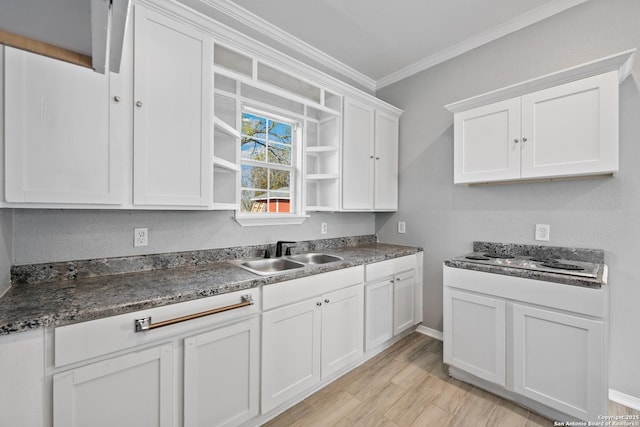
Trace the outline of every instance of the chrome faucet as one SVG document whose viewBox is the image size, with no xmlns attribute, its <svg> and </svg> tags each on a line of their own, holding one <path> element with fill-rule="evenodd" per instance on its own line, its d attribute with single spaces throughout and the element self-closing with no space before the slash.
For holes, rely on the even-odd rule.
<svg viewBox="0 0 640 427">
<path fill-rule="evenodd" d="M 285 244 L 291 244 L 296 242 L 290 241 L 277 241 L 276 246 L 276 252 L 275 256 L 277 257 L 281 257 L 282 255 L 282 245 Z"/>
</svg>

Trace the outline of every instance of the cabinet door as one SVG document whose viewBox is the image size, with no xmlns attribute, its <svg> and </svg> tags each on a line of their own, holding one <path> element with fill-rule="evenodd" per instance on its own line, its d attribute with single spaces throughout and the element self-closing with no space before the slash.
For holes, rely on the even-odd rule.
<svg viewBox="0 0 640 427">
<path fill-rule="evenodd" d="M 363 336 L 364 324 L 363 314 L 364 306 L 363 285 L 358 285 L 349 288 L 337 291 L 324 295 L 322 299 L 322 347 L 321 358 L 322 364 L 321 371 L 323 380 L 363 355 Z"/>
<path fill-rule="evenodd" d="M 415 324 L 415 270 L 409 272 L 400 274 L 394 277 L 394 320 L 393 324 L 394 332 L 394 336 L 399 334 Z"/>
<path fill-rule="evenodd" d="M 508 180 L 520 178 L 520 117 L 520 98 L 515 98 L 455 114 L 454 121 L 454 183 L 466 183 Z"/>
<path fill-rule="evenodd" d="M 393 282 L 392 278 L 386 278 L 377 282 L 365 284 L 365 350 L 367 351 L 379 345 L 392 338 L 394 334 L 393 323 Z"/>
<path fill-rule="evenodd" d="M 343 197 L 343 210 L 373 210 L 374 136 L 374 108 L 345 97 L 344 102 L 343 125 L 344 129 L 343 142 L 343 165 L 342 169 Z"/>
<path fill-rule="evenodd" d="M 301 302 L 263 313 L 262 321 L 262 380 L 261 407 L 262 413 L 266 413 L 312 386 L 320 381 L 321 298 Z"/>
<path fill-rule="evenodd" d="M 213 179 L 212 154 L 212 104 L 211 76 L 213 44 L 210 38 L 198 30 L 137 5 L 135 11 L 134 101 L 134 205 L 159 205 L 191 207 L 206 207 L 211 204 Z"/>
<path fill-rule="evenodd" d="M 595 419 L 599 415 L 607 413 L 608 391 L 604 365 L 605 344 L 604 339 L 604 326 L 601 322 L 541 309 L 514 304 L 513 311 L 514 331 L 513 335 L 514 353 L 513 369 L 514 391 L 563 412 L 584 420 Z"/>
<path fill-rule="evenodd" d="M 110 74 L 100 74 L 86 68 L 11 48 L 5 47 L 4 89 L 5 93 L 5 197 L 7 202 L 22 203 L 122 204 L 123 182 L 123 153 L 120 140 L 110 137 L 110 116 L 113 109 L 124 107 L 109 101 Z"/>
<path fill-rule="evenodd" d="M 259 372 L 259 330 L 258 317 L 250 319 L 185 339 L 184 360 L 184 427 L 207 426 L 235 426 L 258 414 Z"/>
<path fill-rule="evenodd" d="M 458 291 L 445 287 L 444 291 L 443 320 L 443 333 L 444 337 L 443 358 L 445 363 L 461 369 L 488 381 L 505 386 L 505 314 L 505 302 L 501 300 Z"/>
<path fill-rule="evenodd" d="M 522 97 L 522 136 L 527 139 L 522 148 L 522 178 L 580 175 L 618 171 L 618 71 L 607 73 L 529 94 Z"/>
<path fill-rule="evenodd" d="M 375 116 L 375 166 L 374 189 L 374 210 L 398 210 L 398 143 L 399 121 L 397 117 L 382 112 L 376 111 Z"/>
<path fill-rule="evenodd" d="M 124 355 L 54 375 L 53 380 L 53 427 L 102 427 L 122 426 L 127 427 L 151 426 L 168 427 L 173 425 L 173 411 L 174 405 L 173 386 L 174 370 L 172 345 L 169 344 Z"/>
</svg>

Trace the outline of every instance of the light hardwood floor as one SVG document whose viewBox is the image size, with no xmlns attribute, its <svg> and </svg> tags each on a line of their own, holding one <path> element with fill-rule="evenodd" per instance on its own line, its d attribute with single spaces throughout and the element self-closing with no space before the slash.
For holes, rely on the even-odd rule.
<svg viewBox="0 0 640 427">
<path fill-rule="evenodd" d="M 309 426 L 379 427 L 428 426 L 510 426 L 553 426 L 553 422 L 526 409 L 487 392 L 449 377 L 442 361 L 442 342 L 418 333 L 413 333 L 386 350 L 309 397 L 266 424 L 270 427 Z M 610 414 L 640 414 L 623 406 L 611 403 Z"/>
</svg>

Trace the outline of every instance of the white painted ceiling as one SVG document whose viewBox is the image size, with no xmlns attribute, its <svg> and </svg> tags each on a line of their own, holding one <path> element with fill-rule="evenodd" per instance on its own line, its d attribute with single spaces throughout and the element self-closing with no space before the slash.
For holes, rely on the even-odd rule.
<svg viewBox="0 0 640 427">
<path fill-rule="evenodd" d="M 368 86 L 381 87 L 435 64 L 572 7 L 587 0 L 285 0 L 208 0 L 208 2 L 232 9 L 236 19 L 245 13 L 247 19 L 254 23 L 250 26 L 266 33 L 291 47 L 332 65 L 342 73 Z"/>
</svg>

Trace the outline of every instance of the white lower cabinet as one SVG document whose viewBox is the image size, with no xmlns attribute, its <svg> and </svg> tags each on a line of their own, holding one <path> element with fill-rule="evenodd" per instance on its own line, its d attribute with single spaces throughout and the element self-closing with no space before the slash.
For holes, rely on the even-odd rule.
<svg viewBox="0 0 640 427">
<path fill-rule="evenodd" d="M 394 293 L 393 280 L 386 278 L 379 281 L 371 283 L 367 283 L 365 287 L 365 303 L 366 307 L 365 314 L 365 350 L 368 351 L 387 341 L 393 337 L 393 319 L 394 315 L 393 308 L 393 297 Z"/>
<path fill-rule="evenodd" d="M 443 357 L 453 376 L 506 396 L 551 418 L 596 421 L 608 412 L 607 348 L 608 290 L 606 285 L 600 288 L 589 288 L 455 268 L 444 266 L 444 294 Z"/>
<path fill-rule="evenodd" d="M 318 298 L 294 304 L 264 313 L 262 319 L 263 328 L 262 333 L 262 412 L 265 413 L 314 385 L 320 381 L 321 311 Z"/>
<path fill-rule="evenodd" d="M 323 296 L 321 341 L 322 345 L 321 358 L 321 378 L 325 379 L 357 359 L 363 354 L 363 313 L 364 309 L 363 296 L 363 286 L 359 285 L 331 293 Z"/>
<path fill-rule="evenodd" d="M 415 255 L 411 255 L 367 265 L 366 273 L 365 336 L 365 350 L 368 351 L 387 341 L 394 336 L 398 335 L 420 322 L 418 312 L 421 312 L 421 304 L 417 302 L 421 281 L 416 280 L 421 265 Z"/>
<path fill-rule="evenodd" d="M 94 363 L 54 375 L 53 380 L 53 426 L 77 427 L 90 426 L 99 427 L 122 426 L 126 427 L 151 426 L 168 427 L 173 424 L 174 376 L 173 347 L 170 343 L 158 347 L 131 353 Z"/>
<path fill-rule="evenodd" d="M 257 415 L 259 411 L 260 326 L 257 313 L 260 296 L 258 288 L 60 327 L 54 330 L 53 421 L 53 427 L 93 426 L 158 427 L 180 426 L 191 427 L 236 426 Z M 221 308 L 221 312 L 174 324 L 171 320 Z M 154 327 L 146 331 L 135 331 L 135 320 L 148 318 Z M 245 295 L 256 303 L 236 307 Z"/>
<path fill-rule="evenodd" d="M 505 386 L 505 359 L 506 343 L 505 320 L 505 302 L 499 299 L 456 291 L 445 287 L 443 314 L 444 329 L 448 331 L 448 339 L 444 340 L 443 353 L 444 363 L 451 364 L 488 381 Z"/>
<path fill-rule="evenodd" d="M 184 342 L 184 427 L 209 426 L 235 426 L 258 414 L 259 370 L 259 322 L 257 316 L 234 324 L 187 338 Z"/>
<path fill-rule="evenodd" d="M 262 382 L 262 412 L 266 413 L 335 373 L 360 357 L 363 353 L 363 285 L 358 285 L 321 295 L 311 299 L 263 313 Z"/>
<path fill-rule="evenodd" d="M 605 350 L 604 345 L 604 322 L 522 305 L 513 304 L 513 349 L 514 353 L 513 366 L 514 391 L 528 397 L 581 419 L 590 419 L 597 415 L 606 414 L 602 392 L 606 387 L 604 363 Z"/>
<path fill-rule="evenodd" d="M 261 411 L 265 414 L 301 394 L 359 359 L 363 353 L 364 309 L 363 266 L 343 269 L 267 286 L 263 288 Z"/>
</svg>

